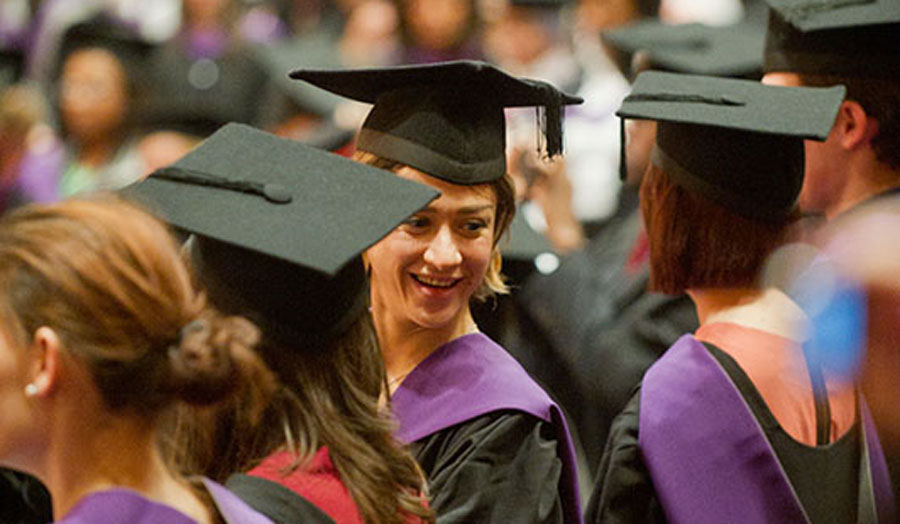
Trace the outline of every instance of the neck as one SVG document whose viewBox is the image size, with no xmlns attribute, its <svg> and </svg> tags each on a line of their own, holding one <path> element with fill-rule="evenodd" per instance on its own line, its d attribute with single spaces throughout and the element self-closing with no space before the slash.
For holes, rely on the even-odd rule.
<svg viewBox="0 0 900 524">
<path fill-rule="evenodd" d="M 373 316 L 389 382 L 392 392 L 413 369 L 439 347 L 461 336 L 479 331 L 468 308 L 455 319 L 446 325 L 435 328 L 423 327 L 408 320 L 395 318 L 386 308 L 373 305 Z"/>
<path fill-rule="evenodd" d="M 718 322 L 726 322 L 756 329 L 801 342 L 805 337 L 808 321 L 807 315 L 785 293 L 775 288 L 703 288 L 687 291 L 695 305 L 699 321 L 701 326 Z"/>
<path fill-rule="evenodd" d="M 94 168 L 106 164 L 113 156 L 116 149 L 115 145 L 112 140 L 103 140 L 97 139 L 83 142 L 78 150 L 77 157 L 80 163 Z"/>
<path fill-rule="evenodd" d="M 900 186 L 900 170 L 893 169 L 879 161 L 875 158 L 874 152 L 870 151 L 865 155 L 860 155 L 850 167 L 840 194 L 833 204 L 825 211 L 826 217 L 830 220 L 862 203 L 871 198 L 896 187 Z"/>
<path fill-rule="evenodd" d="M 137 417 L 110 417 L 106 412 L 95 417 L 86 416 L 83 410 L 60 412 L 50 431 L 50 441 L 41 476 L 52 495 L 54 515 L 61 519 L 84 497 L 92 493 L 117 487 L 131 489 L 150 499 L 169 505 L 202 523 L 210 522 L 208 511 L 187 485 L 178 480 L 167 468 L 157 448 L 156 435 L 151 424 Z"/>
</svg>

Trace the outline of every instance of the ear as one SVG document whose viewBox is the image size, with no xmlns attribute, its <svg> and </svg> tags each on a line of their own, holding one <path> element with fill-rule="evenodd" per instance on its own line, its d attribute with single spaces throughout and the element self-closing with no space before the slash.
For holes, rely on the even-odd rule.
<svg viewBox="0 0 900 524">
<path fill-rule="evenodd" d="M 857 101 L 847 100 L 841 104 L 835 127 L 839 134 L 839 143 L 844 150 L 852 150 L 869 144 L 878 132 L 878 122 L 866 113 L 863 107 Z"/>
<path fill-rule="evenodd" d="M 61 351 L 62 343 L 57 333 L 49 327 L 43 326 L 35 331 L 32 343 L 28 350 L 33 359 L 29 372 L 31 383 L 35 386 L 34 397 L 45 398 L 51 395 L 56 388 L 59 378 Z"/>
</svg>

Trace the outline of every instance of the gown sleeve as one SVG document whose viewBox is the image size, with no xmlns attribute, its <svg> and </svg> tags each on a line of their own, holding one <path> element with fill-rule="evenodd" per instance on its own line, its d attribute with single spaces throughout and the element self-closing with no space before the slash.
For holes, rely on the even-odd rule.
<svg viewBox="0 0 900 524">
<path fill-rule="evenodd" d="M 596 484 L 586 511 L 586 522 L 591 523 L 662 523 L 666 521 L 647 470 L 643 462 L 638 444 L 640 389 L 639 385 L 624 409 L 613 421 L 598 471 Z"/>
<path fill-rule="evenodd" d="M 559 492 L 562 463 L 557 456 L 557 442 L 553 426 L 531 415 L 519 412 L 503 411 L 486 414 L 473 420 L 445 429 L 412 444 L 412 451 L 422 466 L 429 481 L 430 502 L 437 514 L 437 521 L 442 524 L 470 522 L 563 523 L 562 501 Z"/>
<path fill-rule="evenodd" d="M 30 476 L 0 467 L 0 523 L 33 524 L 38 524 L 52 521 L 52 514 L 50 496 L 44 486 L 36 479 Z"/>
</svg>

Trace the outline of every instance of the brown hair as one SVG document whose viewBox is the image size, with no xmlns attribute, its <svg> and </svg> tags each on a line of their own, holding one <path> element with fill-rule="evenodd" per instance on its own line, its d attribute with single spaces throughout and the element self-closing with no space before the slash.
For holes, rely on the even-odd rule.
<svg viewBox="0 0 900 524">
<path fill-rule="evenodd" d="M 794 217 L 775 223 L 765 223 L 744 218 L 679 186 L 657 166 L 650 164 L 640 187 L 640 203 L 650 247 L 650 290 L 666 293 L 677 294 L 693 288 L 714 287 L 739 287 L 755 285 L 768 254 L 784 241 Z"/>
<path fill-rule="evenodd" d="M 393 424 L 379 402 L 380 394 L 387 388 L 384 367 L 370 315 L 364 309 L 344 333 L 332 340 L 295 340 L 292 348 L 265 335 L 258 349 L 268 366 L 250 380 L 241 383 L 237 392 L 228 402 L 207 408 L 180 407 L 174 417 L 169 438 L 162 443 L 170 461 L 184 474 L 203 474 L 222 482 L 232 473 L 251 469 L 268 456 L 280 450 L 291 451 L 296 457 L 289 472 L 305 467 L 316 452 L 324 445 L 366 523 L 403 523 L 411 516 L 433 523 L 434 512 L 424 505 L 424 478 L 414 459 L 392 438 Z"/>
<path fill-rule="evenodd" d="M 801 85 L 813 87 L 824 87 L 842 84 L 847 88 L 847 100 L 853 100 L 860 104 L 868 116 L 874 118 L 879 124 L 878 132 L 872 141 L 872 146 L 878 160 L 896 170 L 900 169 L 900 80 L 890 79 L 817 74 L 801 74 L 800 79 Z"/>
<path fill-rule="evenodd" d="M 217 401 L 230 393 L 242 369 L 259 364 L 250 348 L 257 332 L 247 320 L 221 317 L 207 308 L 205 298 L 192 284 L 174 241 L 165 226 L 143 211 L 116 198 L 105 196 L 87 200 L 73 200 L 51 205 L 29 205 L 14 212 L 0 220 L 0 312 L 15 342 L 26 347 L 39 327 L 48 326 L 58 334 L 65 350 L 87 366 L 109 410 L 116 412 L 128 411 L 151 418 L 177 399 L 200 404 Z"/>
<path fill-rule="evenodd" d="M 484 300 L 496 294 L 507 294 L 509 289 L 501 272 L 502 268 L 502 258 L 499 246 L 500 239 L 509 228 L 516 213 L 515 192 L 511 177 L 508 173 L 495 181 L 482 185 L 489 187 L 496 197 L 494 238 L 490 264 L 480 287 L 472 296 L 477 300 Z M 353 159 L 359 162 L 396 173 L 405 168 L 410 167 L 403 163 L 383 158 L 368 152 L 358 150 L 353 154 Z"/>
</svg>

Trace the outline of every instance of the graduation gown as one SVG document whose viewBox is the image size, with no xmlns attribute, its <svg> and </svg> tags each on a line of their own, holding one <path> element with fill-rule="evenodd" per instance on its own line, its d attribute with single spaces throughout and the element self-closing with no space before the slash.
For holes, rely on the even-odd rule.
<svg viewBox="0 0 900 524">
<path fill-rule="evenodd" d="M 392 409 L 399 422 L 398 439 L 408 443 L 428 478 L 432 506 L 436 510 L 439 522 L 557 522 L 576 523 L 581 521 L 574 451 L 563 414 L 559 408 L 506 351 L 483 334 L 477 333 L 460 337 L 438 348 L 411 372 L 392 396 Z"/>
<path fill-rule="evenodd" d="M 49 494 L 41 483 L 36 479 L 28 475 L 0 467 L 0 523 L 19 524 L 42 524 L 52 520 L 52 511 Z"/>
<path fill-rule="evenodd" d="M 513 296 L 533 324 L 549 343 L 549 350 L 539 354 L 540 361 L 522 361 L 526 368 L 545 384 L 571 415 L 589 465 L 593 471 L 600 459 L 611 421 L 621 412 L 644 373 L 683 333 L 695 331 L 698 324 L 693 304 L 686 295 L 674 296 L 646 292 L 650 269 L 646 261 L 627 267 L 641 229 L 641 219 L 639 209 L 613 220 L 581 250 L 562 258 L 560 268 L 548 275 L 534 273 Z"/>
<path fill-rule="evenodd" d="M 196 521 L 172 507 L 148 499 L 133 490 L 122 488 L 115 488 L 92 493 L 84 497 L 58 522 L 62 524 L 116 524 L 126 522 L 132 524 L 196 524 Z M 226 524 L 271 524 L 271 520 L 251 508 L 224 487 L 208 479 L 203 479 L 203 483 L 214 503 L 217 510 Z"/>
<path fill-rule="evenodd" d="M 613 425 L 587 515 L 588 522 L 723 522 L 746 523 L 788 522 L 893 522 L 893 503 L 888 475 L 878 439 L 864 403 L 860 403 L 860 422 L 845 435 L 830 445 L 811 448 L 792 441 L 780 428 L 751 382 L 733 359 L 717 348 L 705 345 L 690 335 L 683 335 L 647 373 L 640 388 Z"/>
</svg>

